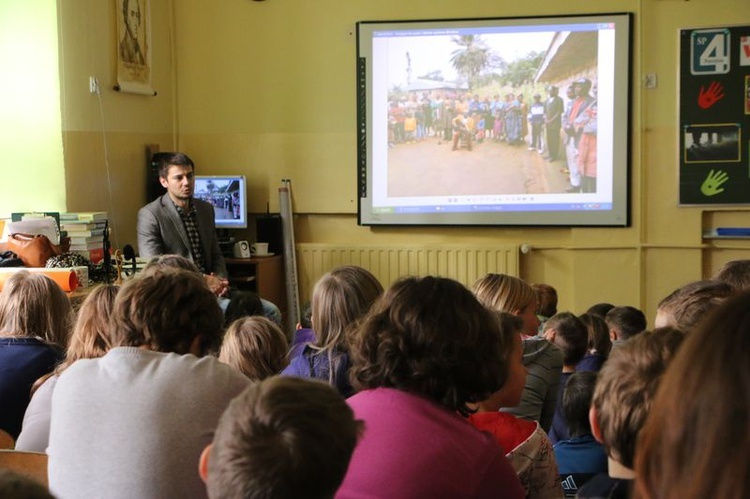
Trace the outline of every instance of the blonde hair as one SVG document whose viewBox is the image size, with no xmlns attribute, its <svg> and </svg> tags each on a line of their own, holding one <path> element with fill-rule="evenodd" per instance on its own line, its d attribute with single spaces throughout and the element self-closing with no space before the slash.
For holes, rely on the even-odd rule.
<svg viewBox="0 0 750 499">
<path fill-rule="evenodd" d="M 258 381 L 279 373 L 288 363 L 287 355 L 289 346 L 285 335 L 273 321 L 261 316 L 247 316 L 238 319 L 231 323 L 226 332 L 219 354 L 219 360 L 238 370 L 252 380 Z"/>
<path fill-rule="evenodd" d="M 311 348 L 327 355 L 330 362 L 329 382 L 333 383 L 341 353 L 348 353 L 347 332 L 355 327 L 358 322 L 368 311 L 373 302 L 383 293 L 383 287 L 374 275 L 365 269 L 357 266 L 342 266 L 333 269 L 318 280 L 314 288 L 311 302 L 312 324 L 316 339 Z"/>
<path fill-rule="evenodd" d="M 25 271 L 18 271 L 7 279 L 0 295 L 0 336 L 36 337 L 62 348 L 66 347 L 72 319 L 71 307 L 69 299 L 59 286 L 51 279 L 44 274 Z"/>
<path fill-rule="evenodd" d="M 52 373 L 47 374 L 35 382 L 32 388 L 32 394 L 50 377 L 61 374 L 64 370 L 77 360 L 82 359 L 102 357 L 112 346 L 110 336 L 110 322 L 115 298 L 119 290 L 119 285 L 102 284 L 93 288 L 86 296 L 78 311 L 64 359 L 55 369 Z"/>
<path fill-rule="evenodd" d="M 506 312 L 514 314 L 518 314 L 531 304 L 536 304 L 537 300 L 537 296 L 532 287 L 520 278 L 515 277 L 504 274 L 499 274 L 489 273 L 475 282 L 472 287 L 472 291 L 480 302 L 487 307 L 496 311 Z"/>
</svg>

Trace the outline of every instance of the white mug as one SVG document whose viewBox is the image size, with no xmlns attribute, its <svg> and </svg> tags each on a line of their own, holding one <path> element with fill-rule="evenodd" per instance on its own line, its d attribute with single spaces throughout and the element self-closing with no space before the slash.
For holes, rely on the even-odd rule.
<svg viewBox="0 0 750 499">
<path fill-rule="evenodd" d="M 257 256 L 264 256 L 268 255 L 268 248 L 269 244 L 266 242 L 256 242 L 251 245 L 251 254 Z"/>
</svg>

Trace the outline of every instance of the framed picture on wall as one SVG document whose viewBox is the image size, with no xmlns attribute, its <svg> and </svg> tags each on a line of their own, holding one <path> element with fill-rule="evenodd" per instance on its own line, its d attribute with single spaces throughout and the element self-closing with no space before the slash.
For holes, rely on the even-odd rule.
<svg viewBox="0 0 750 499">
<path fill-rule="evenodd" d="M 116 0 L 117 32 L 117 89 L 124 92 L 136 93 L 150 95 L 154 94 L 151 81 L 151 35 L 150 0 Z"/>
</svg>

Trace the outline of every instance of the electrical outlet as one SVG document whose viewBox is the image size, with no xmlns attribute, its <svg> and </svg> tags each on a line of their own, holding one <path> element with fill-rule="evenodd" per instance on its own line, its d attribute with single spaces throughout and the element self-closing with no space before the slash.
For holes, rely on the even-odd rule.
<svg viewBox="0 0 750 499">
<path fill-rule="evenodd" d="M 96 76 L 90 76 L 89 81 L 89 90 L 91 94 L 99 95 L 100 93 L 100 87 L 99 82 Z"/>
</svg>

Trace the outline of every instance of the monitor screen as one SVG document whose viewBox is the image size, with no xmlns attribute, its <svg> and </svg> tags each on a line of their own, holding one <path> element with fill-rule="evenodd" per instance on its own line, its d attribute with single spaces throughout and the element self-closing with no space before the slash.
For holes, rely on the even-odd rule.
<svg viewBox="0 0 750 499">
<path fill-rule="evenodd" d="M 365 21 L 357 23 L 358 177 L 358 222 L 363 225 L 491 225 L 626 226 L 629 222 L 629 131 L 631 43 L 631 15 L 626 13 L 572 16 L 409 21 Z"/>
<path fill-rule="evenodd" d="M 244 175 L 203 176 L 196 174 L 194 197 L 212 204 L 214 208 L 216 228 L 221 229 L 228 229 L 247 228 L 246 179 Z"/>
</svg>

